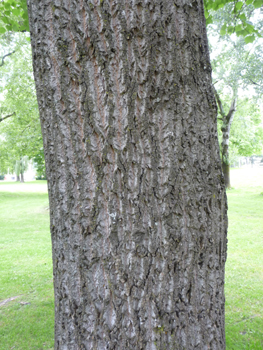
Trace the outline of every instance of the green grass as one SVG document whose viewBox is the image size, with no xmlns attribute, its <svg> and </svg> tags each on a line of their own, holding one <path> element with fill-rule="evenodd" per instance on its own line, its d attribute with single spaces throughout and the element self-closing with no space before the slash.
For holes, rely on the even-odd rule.
<svg viewBox="0 0 263 350">
<path fill-rule="evenodd" d="M 236 169 L 231 172 L 232 184 L 234 188 L 227 192 L 229 208 L 228 257 L 226 267 L 226 332 L 227 350 L 242 350 L 244 349 L 263 350 L 263 193 L 263 169 Z"/>
<path fill-rule="evenodd" d="M 19 297 L 0 307 L 0 350 L 36 350 L 53 349 L 54 306 L 53 301 L 51 247 L 49 227 L 48 199 L 44 180 L 25 184 L 0 182 L 0 302 L 11 297 Z M 231 172 L 232 184 L 234 188 L 228 191 L 229 214 L 228 257 L 226 268 L 226 332 L 227 350 L 263 349 L 263 214 L 263 169 L 247 170 L 236 169 Z"/>
<path fill-rule="evenodd" d="M 28 350 L 35 349 L 53 349 L 54 306 L 52 280 L 51 243 L 50 241 L 49 226 L 48 200 L 45 183 L 41 181 L 30 184 L 13 184 L 0 183 L 0 302 L 11 297 L 18 297 L 12 301 L 0 306 L 0 350 L 14 349 Z M 41 193 L 36 192 L 37 188 Z"/>
</svg>

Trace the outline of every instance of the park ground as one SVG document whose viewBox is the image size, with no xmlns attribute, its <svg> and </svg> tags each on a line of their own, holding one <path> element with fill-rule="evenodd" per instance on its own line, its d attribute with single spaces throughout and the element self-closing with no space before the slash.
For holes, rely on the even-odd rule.
<svg viewBox="0 0 263 350">
<path fill-rule="evenodd" d="M 54 304 L 52 278 L 51 244 L 49 230 L 49 217 L 47 187 L 45 181 L 37 181 L 30 183 L 0 183 L 0 350 L 53 350 L 54 338 L 53 334 L 54 322 Z M 263 168 L 248 169 L 232 169 L 231 174 L 231 181 L 233 188 L 227 192 L 228 197 L 229 211 L 228 256 L 226 268 L 226 332 L 227 350 L 263 350 Z"/>
</svg>

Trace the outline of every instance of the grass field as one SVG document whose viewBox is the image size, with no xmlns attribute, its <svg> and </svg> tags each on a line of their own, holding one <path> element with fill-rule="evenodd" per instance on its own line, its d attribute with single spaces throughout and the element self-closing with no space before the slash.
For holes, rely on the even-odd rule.
<svg viewBox="0 0 263 350">
<path fill-rule="evenodd" d="M 46 183 L 42 181 L 37 181 L 32 183 L 22 184 L 0 182 L 0 350 L 36 350 L 53 349 L 53 327 L 54 323 L 52 277 L 51 245 L 49 231 L 48 197 L 46 191 Z M 236 169 L 231 171 L 232 184 L 234 188 L 228 191 L 229 213 L 229 234 L 228 257 L 226 269 L 226 328 L 227 350 L 263 350 L 263 177 L 263 169 Z"/>
<path fill-rule="evenodd" d="M 229 210 L 228 257 L 226 267 L 226 330 L 227 350 L 242 350 L 244 349 L 263 350 L 263 168 L 256 169 L 235 169 L 231 171 L 231 183 L 234 188 L 227 192 L 228 198 Z"/>
<path fill-rule="evenodd" d="M 0 183 L 0 350 L 7 350 L 53 349 L 53 326 L 54 322 L 53 301 L 51 246 L 49 230 L 48 198 L 46 190 L 46 183 L 36 181 L 30 184 L 8 183 Z M 14 300 L 4 303 L 7 298 L 15 298 Z"/>
</svg>

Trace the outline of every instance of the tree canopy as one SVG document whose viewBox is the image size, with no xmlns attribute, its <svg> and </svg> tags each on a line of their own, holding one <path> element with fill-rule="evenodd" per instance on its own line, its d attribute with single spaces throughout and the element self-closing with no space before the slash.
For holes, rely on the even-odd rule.
<svg viewBox="0 0 263 350">
<path fill-rule="evenodd" d="M 31 52 L 30 47 L 25 35 L 17 33 L 12 39 L 10 45 L 14 52 L 11 59 L 7 61 L 1 68 L 0 73 L 1 82 L 0 91 L 2 97 L 1 106 L 1 113 L 3 121 L 0 124 L 0 131 L 1 135 L 0 150 L 1 155 L 0 162 L 1 172 L 10 167 L 14 166 L 15 162 L 23 157 L 27 156 L 31 159 L 40 154 L 43 150 L 41 131 L 39 119 L 39 115 L 32 69 Z"/>
<path fill-rule="evenodd" d="M 0 33 L 2 34 L 8 31 L 29 31 L 29 23 L 28 18 L 27 5 L 26 0 L 5 0 L 0 2 L 0 11 L 1 15 L 0 20 Z"/>
<path fill-rule="evenodd" d="M 258 38 L 252 43 L 246 44 L 246 38 L 240 36 L 228 34 L 222 37 L 220 34 L 220 26 L 222 23 L 222 18 L 227 15 L 227 10 L 218 10 L 218 17 L 215 21 L 214 25 L 209 28 L 210 49 L 212 58 L 213 81 L 215 86 L 219 109 L 219 136 L 222 137 L 221 129 L 224 128 L 222 115 L 229 113 L 234 99 L 236 100 L 235 105 L 233 124 L 231 128 L 229 144 L 230 150 L 230 163 L 237 156 L 248 156 L 261 153 L 263 140 L 262 135 L 262 113 L 260 109 L 260 104 L 262 104 L 262 66 L 262 38 Z M 254 25 L 261 34 L 262 32 L 262 25 L 260 21 L 255 21 Z"/>
<path fill-rule="evenodd" d="M 263 3 L 263 0 L 249 0 L 243 1 L 221 0 L 204 0 L 205 8 L 205 13 L 206 21 L 207 25 L 215 22 L 220 23 L 220 33 L 222 36 L 230 34 L 236 33 L 237 36 L 243 36 L 246 43 L 250 43 L 254 41 L 256 37 L 261 37 L 261 33 L 251 20 L 251 17 L 255 9 L 257 9 L 261 7 Z M 225 9 L 225 11 L 218 12 L 221 9 Z"/>
</svg>

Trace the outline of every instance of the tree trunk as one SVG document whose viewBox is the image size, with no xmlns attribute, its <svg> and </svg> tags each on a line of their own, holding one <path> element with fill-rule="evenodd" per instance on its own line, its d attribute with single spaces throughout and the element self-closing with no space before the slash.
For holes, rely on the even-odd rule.
<svg viewBox="0 0 263 350">
<path fill-rule="evenodd" d="M 234 89 L 233 94 L 233 98 L 227 115 L 224 111 L 222 102 L 219 95 L 214 87 L 213 88 L 219 109 L 219 114 L 220 112 L 222 122 L 223 122 L 221 127 L 222 135 L 221 151 L 222 157 L 222 166 L 225 182 L 226 189 L 231 187 L 230 180 L 230 170 L 229 147 L 229 143 L 230 131 L 234 116 L 236 105 L 236 97 L 237 93 Z"/>
<path fill-rule="evenodd" d="M 224 162 L 224 160 L 223 158 L 222 164 L 222 168 L 224 176 L 225 184 L 226 188 L 231 188 L 230 177 L 230 166 L 229 162 Z"/>
<path fill-rule="evenodd" d="M 23 183 L 24 183 L 24 174 L 25 173 L 21 172 L 20 177 L 20 182 Z"/>
<path fill-rule="evenodd" d="M 235 98 L 232 103 L 228 114 L 223 119 L 223 124 L 221 128 L 222 134 L 221 153 L 222 151 L 222 166 L 225 182 L 226 189 L 231 187 L 230 180 L 230 169 L 229 148 L 229 143 L 230 131 L 232 123 L 234 117 L 235 107 Z"/>
<path fill-rule="evenodd" d="M 20 174 L 16 174 L 16 182 L 20 182 Z"/>
<path fill-rule="evenodd" d="M 225 184 L 226 188 L 230 188 L 231 187 L 230 180 L 230 169 L 229 150 L 229 140 L 230 130 L 232 122 L 232 118 L 231 121 L 225 121 L 221 127 L 222 135 L 221 151 L 222 155 L 222 168 L 224 176 Z"/>
<path fill-rule="evenodd" d="M 211 71 L 202 1 L 142 0 L 36 1 L 28 0 L 34 70 L 44 143 L 50 204 L 55 296 L 55 349 L 91 350 L 216 349 L 225 349 L 224 322 L 224 268 L 226 257 L 227 206 L 216 129 L 216 105 L 211 85 Z"/>
</svg>

